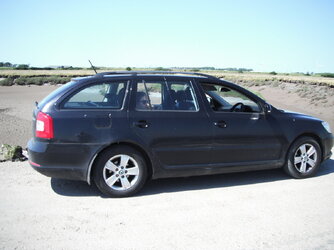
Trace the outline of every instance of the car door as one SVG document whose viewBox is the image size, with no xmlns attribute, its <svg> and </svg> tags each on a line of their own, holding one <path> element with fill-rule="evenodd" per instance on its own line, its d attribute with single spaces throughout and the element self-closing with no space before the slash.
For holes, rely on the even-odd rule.
<svg viewBox="0 0 334 250">
<path fill-rule="evenodd" d="M 199 102 L 197 96 L 198 92 L 193 83 L 192 78 L 166 77 L 153 77 L 137 78 L 131 97 L 129 120 L 134 132 L 141 141 L 152 153 L 157 158 L 160 165 L 165 169 L 181 169 L 185 170 L 204 165 L 209 163 L 212 143 L 212 134 L 213 130 L 202 102 Z"/>
<path fill-rule="evenodd" d="M 212 163 L 217 166 L 233 166 L 256 165 L 262 164 L 268 166 L 283 164 L 280 160 L 282 157 L 282 143 L 283 139 L 280 135 L 279 130 L 275 127 L 275 123 L 270 114 L 265 113 L 261 105 L 245 91 L 238 89 L 220 83 L 201 82 L 200 86 L 202 87 L 204 93 L 204 98 L 211 122 L 214 128 L 214 143 L 212 149 Z"/>
<path fill-rule="evenodd" d="M 117 140 L 117 135 L 114 131 L 123 131 L 127 122 L 127 114 L 123 106 L 125 98 L 125 94 L 129 84 L 129 80 L 106 80 L 104 79 L 86 84 L 80 88 L 71 93 L 62 100 L 60 102 L 58 110 L 54 115 L 55 137 L 58 143 L 79 143 L 82 145 L 110 144 L 113 140 Z"/>
</svg>

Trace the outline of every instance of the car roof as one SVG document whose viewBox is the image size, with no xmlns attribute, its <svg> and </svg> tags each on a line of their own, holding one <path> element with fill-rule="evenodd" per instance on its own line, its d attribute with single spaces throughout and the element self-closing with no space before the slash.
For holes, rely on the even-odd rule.
<svg viewBox="0 0 334 250">
<path fill-rule="evenodd" d="M 233 83 L 208 74 L 194 72 L 174 71 L 113 71 L 109 72 L 104 72 L 98 73 L 94 75 L 84 77 L 80 77 L 72 78 L 71 81 L 77 82 L 81 82 L 81 83 L 96 79 L 111 78 L 116 78 L 120 79 L 126 77 L 144 77 L 142 76 L 149 77 L 168 77 L 196 78 L 201 80 L 202 81 L 206 81 L 210 82 L 213 81 L 217 82 L 218 81 L 223 82 L 227 84 L 235 86 L 236 84 Z"/>
</svg>

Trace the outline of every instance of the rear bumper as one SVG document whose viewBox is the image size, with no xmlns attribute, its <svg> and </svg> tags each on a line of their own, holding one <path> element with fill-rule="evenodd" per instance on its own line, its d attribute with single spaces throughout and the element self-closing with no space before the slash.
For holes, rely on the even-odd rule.
<svg viewBox="0 0 334 250">
<path fill-rule="evenodd" d="M 60 144 L 41 141 L 32 138 L 28 143 L 29 162 L 33 169 L 46 176 L 51 177 L 63 179 L 78 180 L 87 181 L 88 167 L 98 147 L 97 145 L 75 144 Z"/>
<path fill-rule="evenodd" d="M 77 180 L 81 180 L 85 181 L 86 180 L 83 176 L 84 173 L 81 171 L 76 169 L 72 169 L 61 167 L 54 167 L 36 166 L 30 162 L 30 164 L 34 170 L 35 169 L 38 172 L 46 176 L 56 178 L 62 179 Z"/>
</svg>

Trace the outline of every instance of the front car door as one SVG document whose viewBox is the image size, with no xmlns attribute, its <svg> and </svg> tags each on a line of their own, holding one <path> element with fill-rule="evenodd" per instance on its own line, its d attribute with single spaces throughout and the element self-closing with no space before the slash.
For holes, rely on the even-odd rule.
<svg viewBox="0 0 334 250">
<path fill-rule="evenodd" d="M 259 168 L 260 164 L 264 168 L 268 168 L 277 167 L 282 165 L 282 146 L 283 138 L 275 126 L 275 123 L 270 114 L 265 113 L 261 104 L 245 91 L 230 84 L 224 85 L 224 82 L 203 82 L 199 82 L 203 90 L 205 103 L 214 129 L 214 144 L 212 148 L 212 154 L 211 163 L 217 167 L 231 168 L 231 170 L 239 171 L 238 167 L 243 167 L 239 170 L 245 170 L 245 167 L 254 168 Z"/>
</svg>

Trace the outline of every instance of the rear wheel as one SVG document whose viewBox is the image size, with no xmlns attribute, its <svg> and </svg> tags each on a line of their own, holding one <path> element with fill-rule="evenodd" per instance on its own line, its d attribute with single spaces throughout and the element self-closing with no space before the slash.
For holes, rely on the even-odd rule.
<svg viewBox="0 0 334 250">
<path fill-rule="evenodd" d="M 147 168 L 145 160 L 140 153 L 131 147 L 123 146 L 117 146 L 105 151 L 98 159 L 95 166 L 93 174 L 95 183 L 101 192 L 111 197 L 124 197 L 133 195 L 141 189 L 145 183 L 147 176 Z"/>
<path fill-rule="evenodd" d="M 294 142 L 290 148 L 288 155 L 288 160 L 286 165 L 284 169 L 289 175 L 295 178 L 305 178 L 314 176 L 320 166 L 321 160 L 321 149 L 318 143 L 313 138 L 309 137 L 302 137 Z"/>
</svg>

